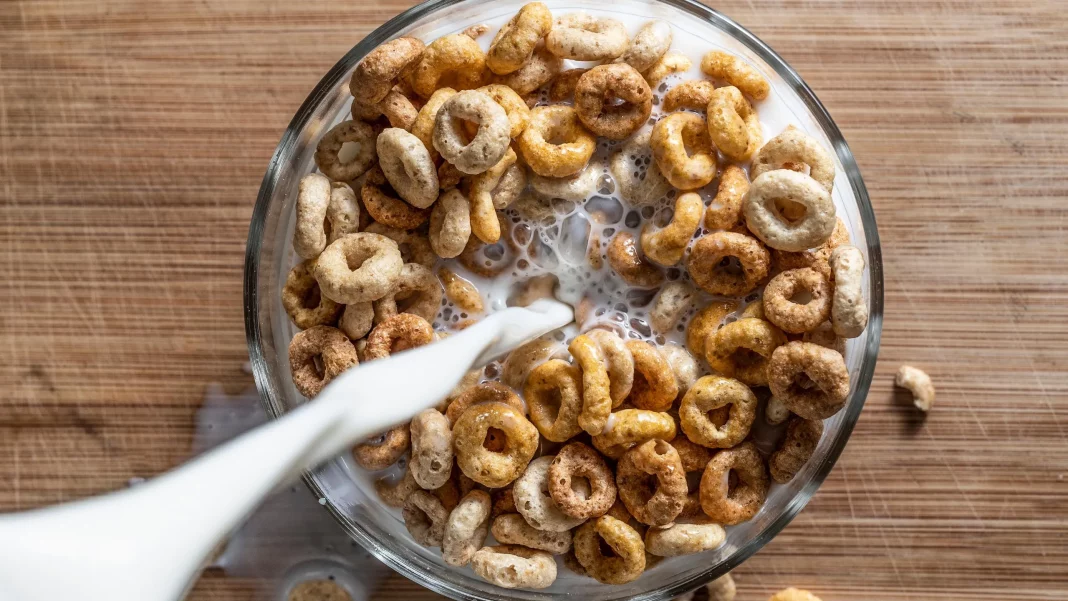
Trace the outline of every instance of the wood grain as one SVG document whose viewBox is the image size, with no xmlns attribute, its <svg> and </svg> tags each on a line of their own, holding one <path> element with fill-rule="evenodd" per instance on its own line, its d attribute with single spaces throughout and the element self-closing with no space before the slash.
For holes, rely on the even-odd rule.
<svg viewBox="0 0 1068 601">
<path fill-rule="evenodd" d="M 805 78 L 834 115 L 857 157 L 876 208 L 885 257 L 887 308 L 881 359 L 867 406 L 845 454 L 810 506 L 782 535 L 736 572 L 741 600 L 761 599 L 786 584 L 809 588 L 827 600 L 1063 600 L 1068 592 L 1068 373 L 1068 25 L 1063 4 L 1052 0 L 948 2 L 726 1 L 717 5 L 777 49 Z M 267 160 L 292 114 L 323 73 L 362 36 L 409 3 L 255 0 L 148 2 L 141 0 L 8 0 L 0 3 L 0 359 L 0 510 L 24 509 L 100 492 L 165 470 L 187 457 L 193 417 L 209 381 L 233 391 L 248 385 L 240 280 L 248 219 Z M 926 421 L 891 387 L 892 373 L 905 361 L 927 368 L 939 389 L 938 404 Z M 253 600 L 256 582 L 207 574 L 192 597 L 200 601 Z M 398 576 L 378 591 L 376 599 L 430 598 Z"/>
</svg>

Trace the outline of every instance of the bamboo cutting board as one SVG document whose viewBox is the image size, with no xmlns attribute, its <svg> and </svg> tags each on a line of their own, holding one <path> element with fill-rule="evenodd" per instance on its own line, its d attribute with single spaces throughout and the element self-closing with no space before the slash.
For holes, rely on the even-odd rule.
<svg viewBox="0 0 1068 601">
<path fill-rule="evenodd" d="M 736 571 L 740 601 L 761 600 L 787 584 L 812 589 L 826 601 L 1068 599 L 1068 101 L 1068 19 L 1060 2 L 778 1 L 755 3 L 732 0 L 716 5 L 778 50 L 804 77 L 833 114 L 856 155 L 876 208 L 885 261 L 887 310 L 877 377 L 850 445 L 812 503 L 774 542 Z M 210 382 L 231 393 L 248 387 L 241 298 L 243 249 L 251 210 L 267 161 L 291 116 L 323 73 L 362 36 L 409 4 L 402 2 L 238 0 L 7 0 L 0 3 L 0 437 L 0 510 L 26 509 L 112 489 L 172 467 L 189 455 L 195 413 Z M 903 361 L 926 367 L 938 385 L 939 402 L 925 421 L 891 385 L 892 374 Z M 192 596 L 199 601 L 256 599 L 257 582 L 209 572 Z M 395 575 L 379 588 L 374 599 L 421 599 L 433 596 Z"/>
</svg>

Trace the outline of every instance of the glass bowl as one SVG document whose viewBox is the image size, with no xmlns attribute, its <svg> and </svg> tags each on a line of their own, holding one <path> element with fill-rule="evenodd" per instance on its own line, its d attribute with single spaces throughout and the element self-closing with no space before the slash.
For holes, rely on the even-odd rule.
<svg viewBox="0 0 1068 601">
<path fill-rule="evenodd" d="M 422 548 L 411 540 L 397 513 L 382 506 L 366 483 L 357 484 L 347 458 L 340 458 L 304 475 L 305 482 L 353 539 L 392 568 L 433 591 L 457 599 L 516 599 L 545 600 L 569 596 L 593 601 L 617 599 L 662 600 L 689 591 L 731 570 L 769 542 L 809 501 L 840 455 L 861 411 L 873 375 L 881 331 L 883 293 L 881 255 L 872 207 L 853 156 L 827 111 L 793 69 L 769 47 L 732 20 L 692 0 L 614 0 L 610 12 L 669 21 L 678 33 L 722 36 L 709 43 L 742 56 L 763 73 L 790 112 L 789 119 L 835 152 L 837 170 L 834 197 L 838 212 L 867 261 L 866 292 L 870 301 L 870 322 L 862 336 L 849 341 L 846 354 L 853 387 L 846 408 L 825 422 L 825 432 L 813 457 L 788 485 L 774 485 L 763 508 L 751 521 L 729 528 L 726 543 L 715 551 L 665 560 L 628 585 L 610 586 L 561 570 L 561 576 L 551 588 L 539 591 L 502 589 L 481 580 L 467 568 L 457 569 L 444 564 L 437 549 Z M 253 214 L 246 253 L 245 288 L 245 319 L 252 369 L 266 411 L 275 418 L 304 401 L 290 381 L 287 346 L 295 331 L 280 303 L 280 289 L 295 259 L 291 246 L 298 179 L 315 169 L 313 156 L 318 139 L 332 124 L 346 117 L 351 98 L 347 90 L 348 77 L 364 55 L 379 44 L 405 34 L 428 40 L 517 11 L 522 0 L 433 0 L 407 10 L 375 30 L 352 49 L 326 74 L 294 116 L 269 164 Z M 547 1 L 554 13 L 577 9 L 603 12 L 603 4 L 595 0 Z"/>
</svg>

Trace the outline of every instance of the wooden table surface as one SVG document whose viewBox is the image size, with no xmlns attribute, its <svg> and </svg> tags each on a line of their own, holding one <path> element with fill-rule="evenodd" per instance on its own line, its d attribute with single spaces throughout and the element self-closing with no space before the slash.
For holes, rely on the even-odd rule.
<svg viewBox="0 0 1068 601">
<path fill-rule="evenodd" d="M 835 117 L 857 157 L 877 212 L 887 274 L 885 326 L 876 379 L 849 447 L 813 502 L 774 542 L 736 571 L 741 601 L 759 600 L 786 584 L 810 588 L 826 601 L 963 599 L 996 601 L 1068 598 L 1068 149 L 1068 26 L 1063 3 L 1051 1 L 726 1 L 717 6 L 776 48 L 805 78 Z M 210 382 L 232 392 L 250 385 L 242 315 L 242 264 L 248 221 L 266 163 L 292 114 L 324 72 L 363 35 L 409 4 L 405 2 L 238 0 L 5 0 L 0 3 L 0 442 L 0 510 L 24 509 L 101 492 L 172 467 L 188 456 L 196 411 Z M 938 385 L 938 404 L 925 421 L 890 384 L 902 361 L 926 367 Z M 209 572 L 192 597 L 201 601 L 253 599 L 256 582 Z M 376 593 L 376 599 L 430 598 L 396 576 Z"/>
</svg>

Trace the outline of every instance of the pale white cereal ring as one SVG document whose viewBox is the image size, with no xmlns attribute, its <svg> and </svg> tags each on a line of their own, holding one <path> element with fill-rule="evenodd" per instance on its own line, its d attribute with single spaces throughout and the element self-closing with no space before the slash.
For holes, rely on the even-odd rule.
<svg viewBox="0 0 1068 601">
<path fill-rule="evenodd" d="M 895 385 L 910 390 L 913 394 L 915 406 L 925 412 L 930 411 L 936 396 L 934 386 L 928 374 L 917 368 L 903 364 L 895 376 Z"/>
<path fill-rule="evenodd" d="M 496 186 L 491 193 L 492 202 L 495 209 L 502 210 L 512 205 L 520 196 L 527 185 L 527 175 L 525 167 L 517 163 L 509 167 L 501 177 Z"/>
<path fill-rule="evenodd" d="M 432 209 L 429 228 L 429 240 L 434 253 L 443 258 L 453 258 L 461 254 L 469 241 L 471 234 L 470 205 L 468 201 L 458 189 L 450 189 L 442 194 Z"/>
<path fill-rule="evenodd" d="M 296 205 L 296 224 L 294 232 L 293 247 L 298 256 L 304 259 L 315 259 L 327 245 L 327 235 L 325 229 L 326 216 L 330 201 L 331 187 L 329 178 L 319 174 L 310 174 L 300 179 Z"/>
<path fill-rule="evenodd" d="M 416 263 L 406 263 L 402 267 L 401 271 L 392 290 L 379 299 L 373 302 L 375 316 L 374 321 L 376 325 L 400 313 L 408 313 L 416 315 L 432 323 L 440 307 L 443 294 L 442 286 L 431 269 Z"/>
<path fill-rule="evenodd" d="M 485 93 L 469 90 L 452 95 L 442 106 L 437 115 L 433 135 L 433 144 L 443 158 L 467 174 L 478 174 L 497 164 L 509 149 L 510 127 L 506 111 Z M 468 143 L 463 127 L 463 121 L 470 121 L 479 124 L 478 133 Z"/>
<path fill-rule="evenodd" d="M 492 197 L 492 193 L 507 170 L 516 164 L 517 156 L 513 148 L 507 147 L 505 153 L 497 163 L 481 173 L 471 177 L 469 193 L 471 230 L 476 237 L 485 243 L 490 244 L 496 243 L 501 238 L 501 228 Z"/>
<path fill-rule="evenodd" d="M 722 526 L 715 524 L 685 524 L 677 523 L 665 528 L 650 528 L 645 537 L 645 548 L 648 553 L 662 557 L 672 557 L 702 552 L 718 548 L 725 541 L 726 533 Z"/>
<path fill-rule="evenodd" d="M 453 438 L 449 421 L 443 414 L 435 409 L 427 409 L 416 415 L 410 423 L 411 449 L 410 469 L 419 486 L 430 491 L 443 486 L 451 475 L 453 464 Z"/>
<path fill-rule="evenodd" d="M 326 215 L 326 220 L 328 225 L 327 238 L 327 245 L 348 234 L 358 232 L 360 223 L 360 208 L 356 193 L 348 184 L 333 182 L 332 186 L 329 204 Z"/>
<path fill-rule="evenodd" d="M 610 167 L 622 198 L 635 206 L 643 206 L 651 204 L 663 197 L 674 188 L 664 176 L 653 159 L 652 150 L 649 145 L 652 129 L 645 129 L 640 131 L 624 143 L 618 152 L 614 154 L 611 160 Z"/>
<path fill-rule="evenodd" d="M 448 516 L 448 512 L 438 498 L 426 490 L 416 490 L 407 497 L 402 513 L 405 525 L 414 540 L 421 545 L 433 547 L 441 545 Z"/>
<path fill-rule="evenodd" d="M 530 462 L 525 471 L 514 483 L 513 492 L 516 508 L 528 524 L 536 529 L 554 532 L 565 532 L 584 522 L 585 518 L 574 518 L 563 513 L 553 502 L 548 489 L 548 478 L 549 468 L 556 455 L 541 456 Z"/>
<path fill-rule="evenodd" d="M 830 193 L 811 177 L 789 170 L 781 169 L 764 173 L 754 180 L 742 206 L 748 228 L 769 247 L 786 251 L 798 251 L 818 246 L 831 237 L 836 223 L 836 211 Z M 778 200 L 787 200 L 805 206 L 805 214 L 801 219 L 791 222 L 785 221 L 777 205 Z"/>
<path fill-rule="evenodd" d="M 491 42 L 486 58 L 487 67 L 495 74 L 506 75 L 519 69 L 530 60 L 538 43 L 548 34 L 552 27 L 552 14 L 542 2 L 531 2 L 523 6 L 499 31 Z"/>
<path fill-rule="evenodd" d="M 555 555 L 560 555 L 568 552 L 571 548 L 572 538 L 569 531 L 561 532 L 550 532 L 532 528 L 519 514 L 502 514 L 494 519 L 490 531 L 499 543 L 521 545 L 528 548 L 545 551 Z"/>
<path fill-rule="evenodd" d="M 703 202 L 697 193 L 689 192 L 680 195 L 676 200 L 674 213 L 671 221 L 667 226 L 655 231 L 648 225 L 642 230 L 641 237 L 642 251 L 649 260 L 664 267 L 670 267 L 679 263 L 691 239 L 700 226 L 705 208 Z"/>
<path fill-rule="evenodd" d="M 338 323 L 338 328 L 342 330 L 351 340 L 358 340 L 366 336 L 372 330 L 374 313 L 372 303 L 368 302 L 353 303 L 346 305 Z"/>
<path fill-rule="evenodd" d="M 487 492 L 480 490 L 472 490 L 464 496 L 449 515 L 445 528 L 441 547 L 444 561 L 449 565 L 458 566 L 466 565 L 484 543 L 489 529 L 489 520 L 491 505 L 491 498 Z"/>
<path fill-rule="evenodd" d="M 670 25 L 663 21 L 650 21 L 641 27 L 628 47 L 619 60 L 630 65 L 636 70 L 640 72 L 646 71 L 654 66 L 667 52 L 670 48 L 673 37 Z"/>
<path fill-rule="evenodd" d="M 650 323 L 655 331 L 663 333 L 671 331 L 677 324 L 682 314 L 692 306 L 697 291 L 686 282 L 675 280 L 664 284 L 654 301 L 649 313 Z"/>
<path fill-rule="evenodd" d="M 379 234 L 363 233 L 354 233 L 341 238 L 327 246 L 316 261 L 313 272 L 323 294 L 336 302 L 347 304 L 363 302 L 380 298 L 390 291 L 399 277 L 403 263 L 397 243 Z"/>
<path fill-rule="evenodd" d="M 577 202 L 585 201 L 595 189 L 603 168 L 600 163 L 595 162 L 590 164 L 578 174 L 566 177 L 548 177 L 532 173 L 528 179 L 531 189 L 537 194 L 546 199 L 559 199 Z"/>
<path fill-rule="evenodd" d="M 700 69 L 707 75 L 724 80 L 747 95 L 757 100 L 763 100 L 769 96 L 770 86 L 766 79 L 753 67 L 739 57 L 723 51 L 710 51 L 703 56 Z"/>
<path fill-rule="evenodd" d="M 583 61 L 601 61 L 617 58 L 627 50 L 629 42 L 625 26 L 618 20 L 605 17 L 600 18 L 581 12 L 567 14 L 556 19 L 551 30 L 546 37 L 545 43 L 550 52 L 562 58 Z"/>
<path fill-rule="evenodd" d="M 831 313 L 831 319 L 834 331 L 839 336 L 846 338 L 857 338 L 866 327 L 868 319 L 868 306 L 863 297 L 862 280 L 865 263 L 863 255 L 860 250 L 853 246 L 840 246 L 833 251 L 830 258 L 831 267 L 834 273 L 834 289 Z"/>
<path fill-rule="evenodd" d="M 422 209 L 430 207 L 438 197 L 439 185 L 436 166 L 420 139 L 401 128 L 386 128 L 377 138 L 377 149 L 381 168 L 386 178 L 400 197 L 413 206 Z"/>
<path fill-rule="evenodd" d="M 555 581 L 557 574 L 557 567 L 552 555 L 546 552 L 533 550 L 516 545 L 502 545 L 493 547 L 484 547 L 474 554 L 471 561 L 471 567 L 476 574 L 485 580 L 503 588 L 521 588 L 540 589 L 548 587 Z"/>
<path fill-rule="evenodd" d="M 718 150 L 733 161 L 742 162 L 749 160 L 762 142 L 762 128 L 757 113 L 736 87 L 726 86 L 713 91 L 706 110 L 708 131 L 713 142 Z"/>
<path fill-rule="evenodd" d="M 321 172 L 333 180 L 348 181 L 356 179 L 370 168 L 376 160 L 375 131 L 372 126 L 362 121 L 343 121 L 332 128 L 325 134 L 318 144 L 315 155 L 315 161 Z"/>
<path fill-rule="evenodd" d="M 835 169 L 833 161 L 825 149 L 811 137 L 795 127 L 791 126 L 763 145 L 754 155 L 751 167 L 751 179 L 755 179 L 766 172 L 788 168 L 800 165 L 808 168 L 808 175 L 828 191 L 832 192 L 835 175 Z"/>
</svg>

